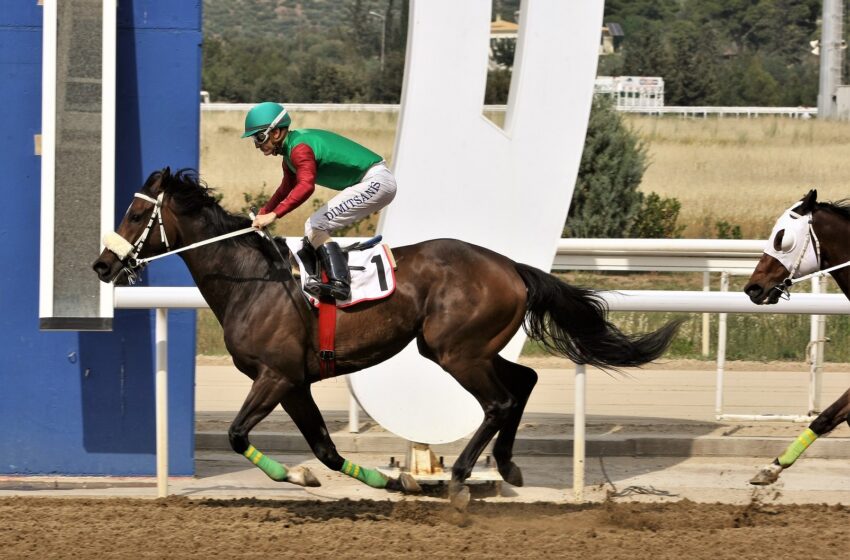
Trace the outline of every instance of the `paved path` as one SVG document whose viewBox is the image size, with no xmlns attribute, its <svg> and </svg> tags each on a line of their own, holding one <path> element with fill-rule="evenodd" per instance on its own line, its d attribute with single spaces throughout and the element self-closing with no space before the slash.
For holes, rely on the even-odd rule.
<svg viewBox="0 0 850 560">
<path fill-rule="evenodd" d="M 627 494 L 621 500 L 665 502 L 686 499 L 698 502 L 745 504 L 755 499 L 766 502 L 850 504 L 850 462 L 824 459 L 804 459 L 785 473 L 778 483 L 769 487 L 752 487 L 747 483 L 759 461 L 749 458 L 656 458 L 608 457 L 603 459 L 589 458 L 586 467 L 585 501 L 602 501 L 614 489 Z M 321 483 L 322 487 L 306 489 L 285 483 L 275 483 L 242 458 L 230 453 L 202 452 L 197 455 L 197 476 L 190 478 L 171 478 L 169 494 L 197 498 L 230 498 L 311 499 L 329 500 L 344 499 L 402 500 L 404 496 L 370 488 L 338 473 L 329 471 L 311 456 L 296 454 L 274 455 L 288 466 L 302 464 L 310 467 Z M 504 483 L 473 486 L 473 498 L 490 501 L 557 502 L 574 502 L 571 459 L 564 457 L 524 457 L 516 458 L 525 478 L 525 487 L 517 488 Z M 119 497 L 156 498 L 156 481 L 146 478 L 124 479 L 114 478 L 8 477 L 0 480 L 0 497 L 12 496 Z M 385 456 L 359 453 L 348 455 L 349 459 L 361 465 L 381 465 Z M 435 487 L 419 499 L 444 499 L 445 487 Z"/>
<path fill-rule="evenodd" d="M 644 491 L 621 499 L 664 501 L 686 498 L 702 502 L 748 503 L 754 499 L 788 503 L 850 503 L 850 438 L 844 425 L 830 437 L 817 441 L 793 468 L 785 472 L 777 485 L 758 490 L 746 484 L 759 465 L 782 450 L 804 425 L 789 423 L 721 423 L 714 419 L 715 371 L 687 369 L 629 370 L 625 376 L 610 376 L 594 370 L 588 374 L 588 441 L 584 495 L 588 500 L 603 500 L 610 489 Z M 254 496 L 281 499 L 335 499 L 346 498 L 403 499 L 398 495 L 373 490 L 322 466 L 310 453 L 283 412 L 279 410 L 258 426 L 252 438 L 255 445 L 289 465 L 307 464 L 322 482 L 321 488 L 307 489 L 272 482 L 243 458 L 227 451 L 226 428 L 248 391 L 248 381 L 231 366 L 200 365 L 197 374 L 198 448 L 196 477 L 171 479 L 171 492 L 180 496 L 225 498 Z M 505 484 L 478 486 L 473 493 L 476 499 L 572 502 L 572 445 L 573 377 L 571 368 L 539 367 L 540 381 L 531 398 L 517 439 L 517 461 L 525 476 L 526 486 L 518 489 Z M 808 374 L 804 365 L 797 371 L 731 371 L 726 373 L 726 413 L 804 414 L 807 402 Z M 349 434 L 347 422 L 349 395 L 344 378 L 315 384 L 313 391 L 339 449 L 351 460 L 362 465 L 385 466 L 391 454 L 403 459 L 405 443 L 362 415 L 360 433 Z M 156 497 L 154 478 L 8 477 L 0 480 L 0 496 L 14 495 L 121 496 Z M 850 386 L 850 371 L 825 372 L 823 393 L 824 407 Z M 446 456 L 448 465 L 463 441 L 434 450 Z M 426 499 L 438 499 L 441 492 L 433 490 Z"/>
<path fill-rule="evenodd" d="M 589 370 L 587 378 L 587 413 L 593 415 L 707 421 L 715 420 L 716 371 L 710 370 L 650 369 L 627 369 L 624 375 L 610 374 L 597 370 Z M 808 402 L 808 372 L 803 364 L 797 372 L 771 370 L 759 371 L 725 371 L 724 412 L 728 414 L 806 414 Z M 202 365 L 197 367 L 196 386 L 196 411 L 201 412 L 227 412 L 239 410 L 251 382 L 232 366 L 216 365 Z M 538 368 L 539 380 L 526 408 L 527 413 L 573 414 L 574 371 L 568 369 Z M 345 377 L 339 377 L 313 384 L 313 393 L 319 408 L 324 411 L 348 410 L 349 394 Z M 827 406 L 850 386 L 850 370 L 843 372 L 827 372 L 823 374 L 823 407 Z"/>
</svg>

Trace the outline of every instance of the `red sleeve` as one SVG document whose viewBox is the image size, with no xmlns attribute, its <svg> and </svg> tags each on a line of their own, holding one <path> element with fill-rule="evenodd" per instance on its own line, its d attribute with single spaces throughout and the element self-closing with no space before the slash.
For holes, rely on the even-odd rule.
<svg viewBox="0 0 850 560">
<path fill-rule="evenodd" d="M 293 174 L 283 161 L 284 176 L 281 184 L 263 208 L 261 213 L 274 212 L 279 218 L 293 210 L 303 203 L 311 196 L 315 189 L 316 169 L 316 161 L 314 153 L 308 144 L 300 144 L 291 149 L 290 160 L 295 170 Z"/>
</svg>

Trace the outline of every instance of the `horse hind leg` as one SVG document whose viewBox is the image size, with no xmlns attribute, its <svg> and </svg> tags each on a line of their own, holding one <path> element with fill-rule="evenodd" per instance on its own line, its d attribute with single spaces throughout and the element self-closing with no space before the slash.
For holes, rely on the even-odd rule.
<svg viewBox="0 0 850 560">
<path fill-rule="evenodd" d="M 514 396 L 499 382 L 493 363 L 482 359 L 473 360 L 454 356 L 448 356 L 444 353 L 427 353 L 431 355 L 436 357 L 435 361 L 456 379 L 462 387 L 472 394 L 480 404 L 484 412 L 484 420 L 456 460 L 452 468 L 452 476 L 449 486 L 449 498 L 452 505 L 459 510 L 465 509 L 470 499 L 469 488 L 463 483 L 471 474 L 475 464 L 486 446 L 497 432 L 504 427 L 511 411 L 515 406 Z"/>
<path fill-rule="evenodd" d="M 515 486 L 523 486 L 523 480 L 521 470 L 512 460 L 512 452 L 518 428 L 529 397 L 538 379 L 537 373 L 532 369 L 509 361 L 497 356 L 494 360 L 495 370 L 501 383 L 512 395 L 514 402 L 505 422 L 499 432 L 493 448 L 493 455 L 497 463 L 499 472 L 505 481 Z"/>
</svg>

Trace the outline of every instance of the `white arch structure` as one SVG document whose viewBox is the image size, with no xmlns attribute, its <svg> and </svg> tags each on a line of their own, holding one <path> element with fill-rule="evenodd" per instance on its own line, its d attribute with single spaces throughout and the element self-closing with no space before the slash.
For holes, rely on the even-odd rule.
<svg viewBox="0 0 850 560">
<path fill-rule="evenodd" d="M 482 115 L 489 52 L 491 0 L 412 0 L 404 82 L 394 161 L 399 187 L 398 196 L 382 217 L 381 232 L 395 246 L 436 238 L 452 237 L 478 244 L 547 271 L 551 266 L 570 204 L 584 141 L 593 91 L 603 7 L 602 0 L 575 2 L 531 0 L 522 3 L 518 38 L 504 130 Z M 457 440 L 475 430 L 484 418 L 478 403 L 439 367 L 419 356 L 414 343 L 388 362 L 349 376 L 351 389 L 364 409 L 387 429 L 413 442 L 439 443 Z M 517 360 L 525 336 L 517 336 L 501 354 L 509 360 Z"/>
</svg>

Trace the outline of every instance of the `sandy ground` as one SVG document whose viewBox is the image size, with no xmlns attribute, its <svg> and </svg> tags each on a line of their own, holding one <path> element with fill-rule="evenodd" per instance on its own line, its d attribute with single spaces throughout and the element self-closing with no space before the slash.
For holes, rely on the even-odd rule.
<svg viewBox="0 0 850 560">
<path fill-rule="evenodd" d="M 834 558 L 846 555 L 846 539 L 850 510 L 844 505 L 775 505 L 756 498 L 746 505 L 697 504 L 686 500 L 674 503 L 604 503 L 587 505 L 473 502 L 463 515 L 441 502 L 414 500 L 392 501 L 282 501 L 248 498 L 229 500 L 174 498 L 155 500 L 119 498 L 105 499 L 16 498 L 0 499 L 0 557 L 11 558 L 255 558 L 273 555 L 294 558 L 382 558 L 399 555 L 406 558 L 533 558 L 678 559 Z"/>
<path fill-rule="evenodd" d="M 473 501 L 463 514 L 451 508 L 440 493 L 415 498 L 377 491 L 323 468 L 312 456 L 275 456 L 289 465 L 307 464 L 322 481 L 322 487 L 308 490 L 289 485 L 277 486 L 239 457 L 223 452 L 198 456 L 198 477 L 174 484 L 176 495 L 166 499 L 140 498 L 140 492 L 154 493 L 153 481 L 103 489 L 58 488 L 49 496 L 30 481 L 6 482 L 18 488 L 0 493 L 0 559 L 55 558 L 251 558 L 281 556 L 292 558 L 382 558 L 398 555 L 408 558 L 529 558 L 742 560 L 787 557 L 822 559 L 845 557 L 850 511 L 847 461 L 807 458 L 783 475 L 780 485 L 754 490 L 745 483 L 764 459 L 696 458 L 587 458 L 586 491 L 591 503 L 572 505 L 569 457 L 518 457 L 527 483 L 525 488 L 473 489 Z M 588 434 L 670 432 L 671 426 L 652 419 L 591 417 Z M 698 435 L 734 430 L 729 436 L 763 435 L 765 424 L 730 424 L 676 420 L 676 433 L 689 430 Z M 568 434 L 572 425 L 570 414 L 530 417 L 522 424 L 520 435 Z M 729 371 L 805 371 L 802 364 L 729 362 Z M 232 412 L 199 415 L 199 430 L 223 430 L 231 422 Z M 287 432 L 294 428 L 284 414 L 276 414 L 256 429 Z M 676 360 L 659 367 L 695 371 L 713 368 L 710 362 Z M 551 358 L 524 358 L 535 368 L 572 368 L 568 361 Z M 666 495 L 605 496 L 613 486 L 622 491 L 633 488 L 665 491 Z M 341 410 L 327 416 L 330 432 L 345 432 L 348 418 Z M 800 424 L 778 424 L 769 435 L 792 436 L 799 432 Z M 386 457 L 353 456 L 360 465 L 380 465 Z M 230 365 L 230 358 L 200 358 L 199 365 Z M 382 431 L 382 427 L 364 417 L 360 432 Z M 838 371 L 849 371 L 847 365 L 829 364 Z"/>
</svg>

